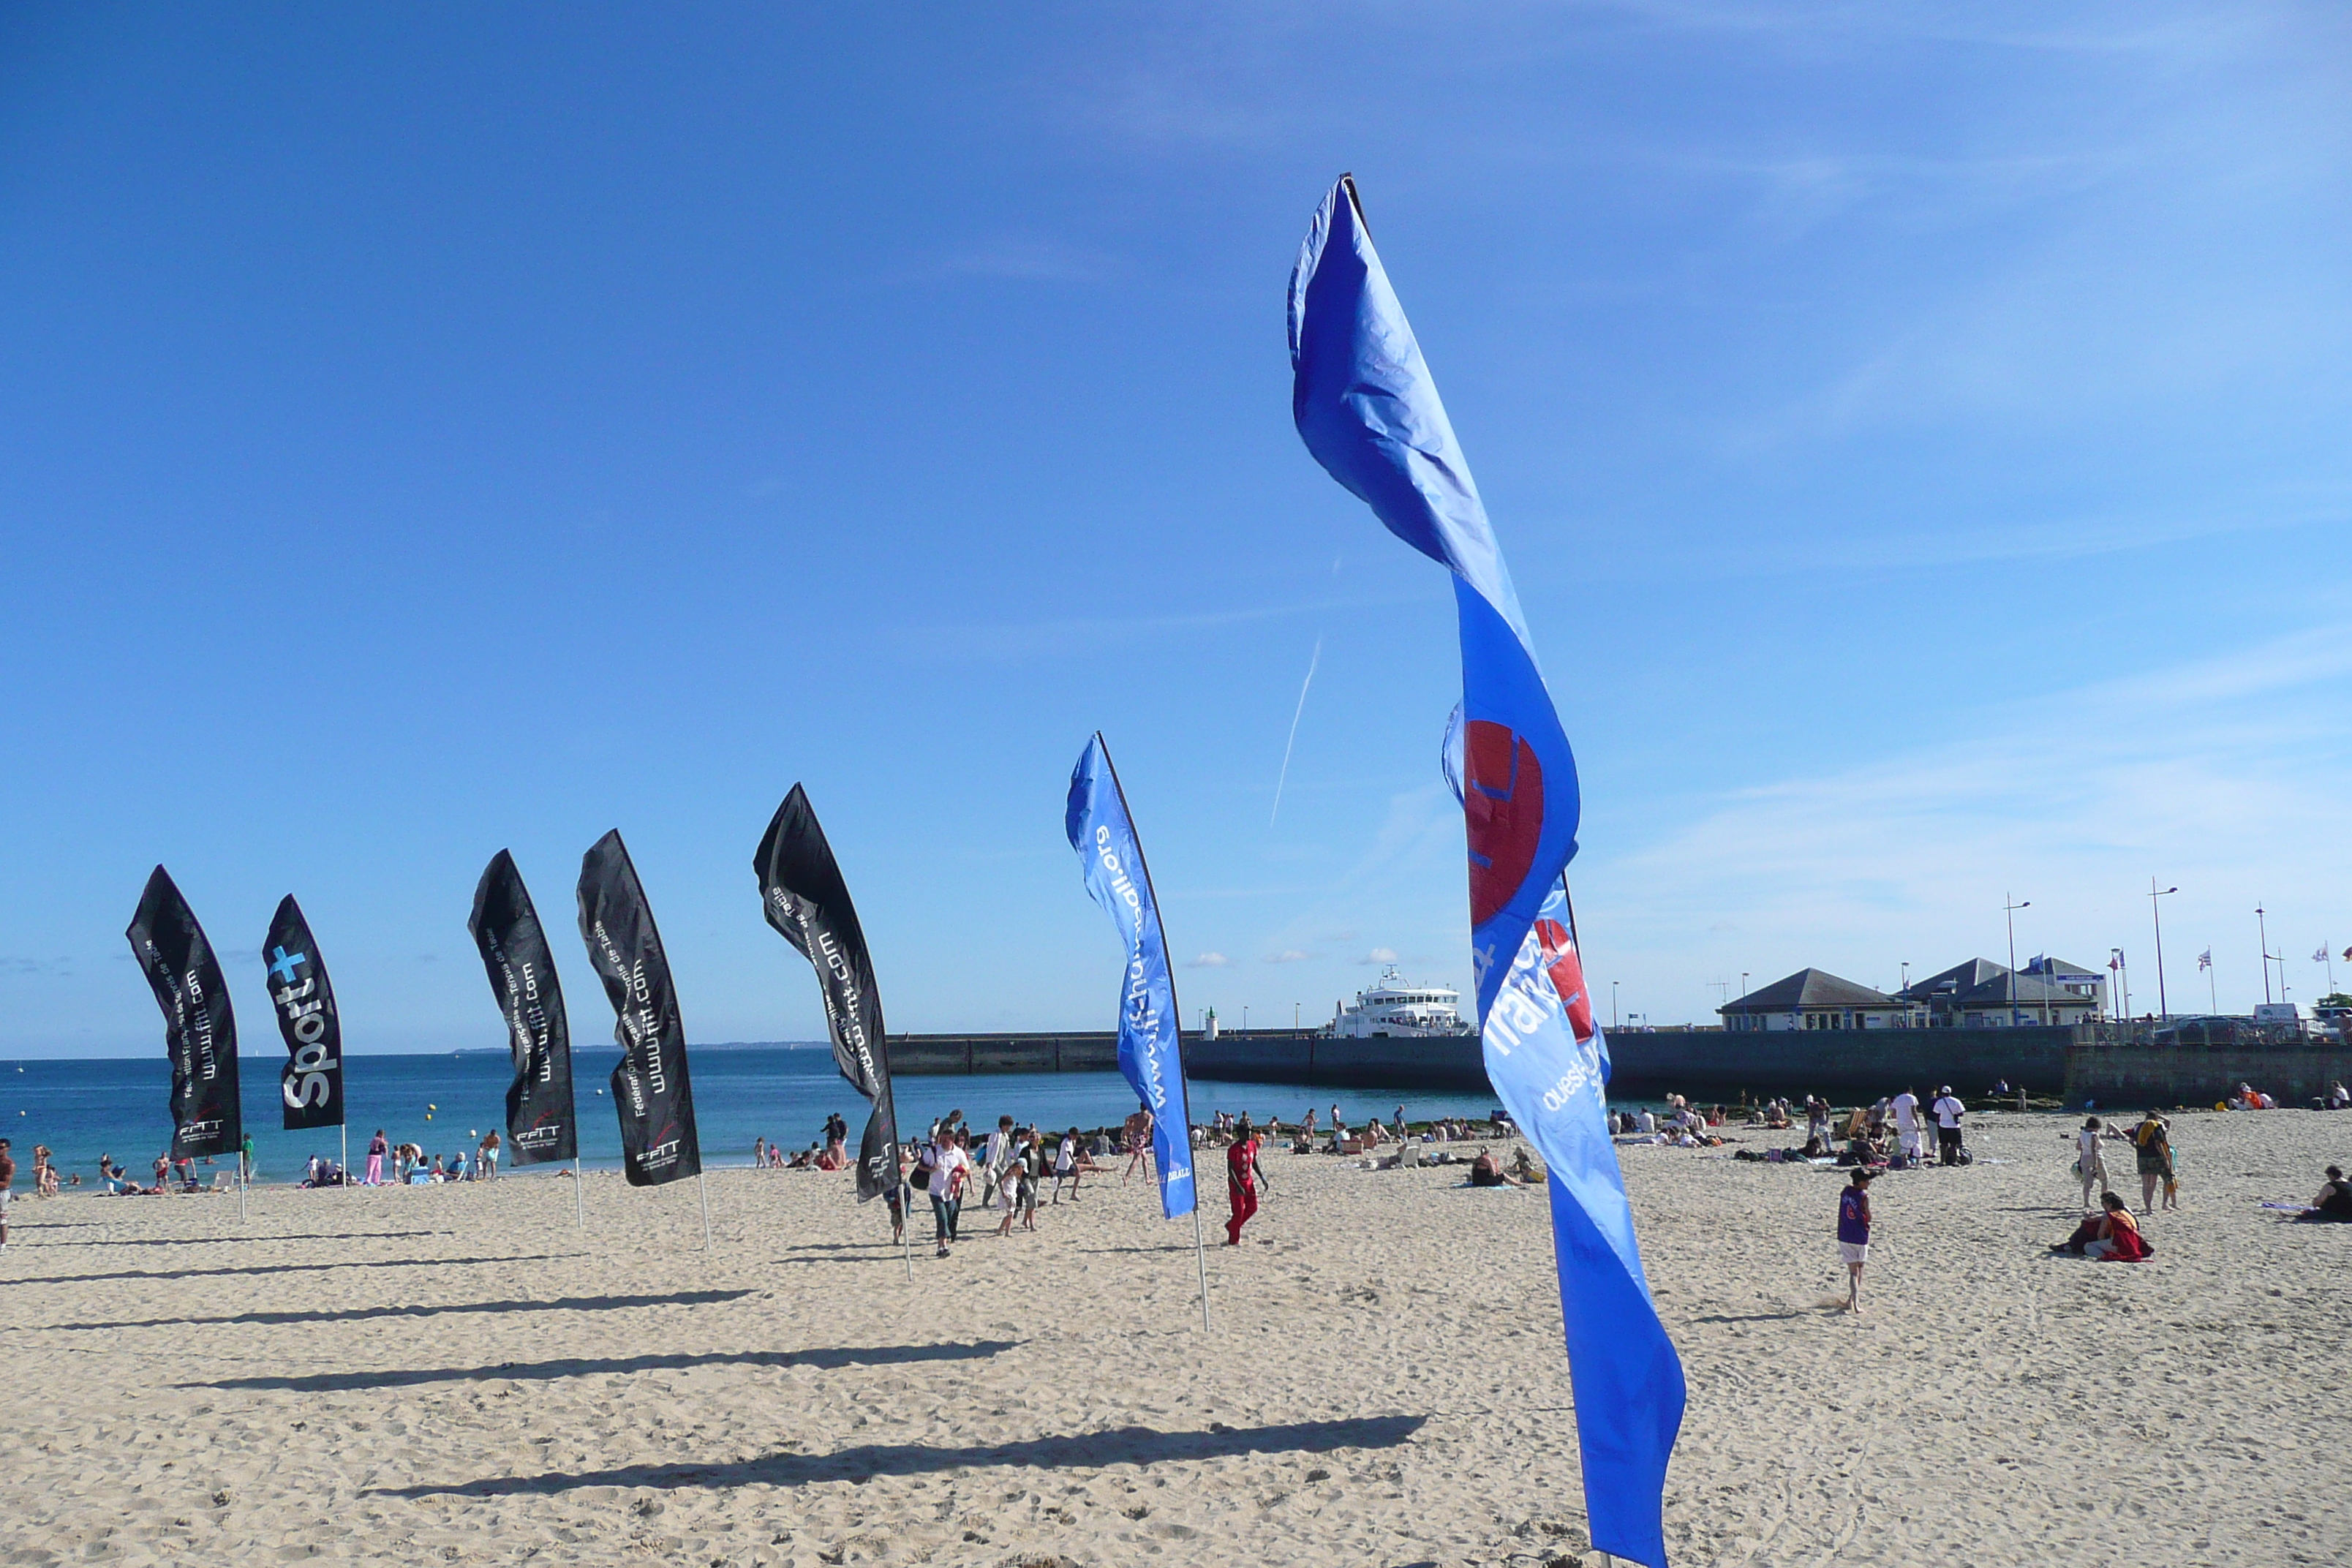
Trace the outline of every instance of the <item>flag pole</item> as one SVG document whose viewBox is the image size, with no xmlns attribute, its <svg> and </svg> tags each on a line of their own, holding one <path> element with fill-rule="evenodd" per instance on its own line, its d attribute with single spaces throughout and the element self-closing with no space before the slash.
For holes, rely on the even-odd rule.
<svg viewBox="0 0 2352 1568">
<path fill-rule="evenodd" d="M 1205 1251 L 1201 1214 L 1200 1184 L 1197 1158 L 1193 1163 L 1193 1193 L 1192 1215 L 1194 1223 L 1196 1251 L 1196 1263 L 1198 1267 L 1203 1332 L 1208 1333 L 1211 1328 L 1208 1279 L 1205 1266 Z M 1190 1142 L 1190 1126 L 1186 1130 L 1186 1142 Z"/>
<path fill-rule="evenodd" d="M 239 1211 L 241 1227 L 247 1222 L 247 1190 L 249 1180 L 243 1147 L 241 1142 L 237 1150 Z"/>
<path fill-rule="evenodd" d="M 702 1172 L 697 1171 L 698 1188 L 700 1203 L 704 1244 L 706 1253 L 711 1250 L 711 1241 L 707 1191 L 707 1180 Z"/>
<path fill-rule="evenodd" d="M 339 1135 L 341 1142 L 341 1161 L 343 1184 L 347 1185 L 351 1184 L 348 1153 L 348 1128 L 347 1121 L 339 1125 Z"/>
</svg>

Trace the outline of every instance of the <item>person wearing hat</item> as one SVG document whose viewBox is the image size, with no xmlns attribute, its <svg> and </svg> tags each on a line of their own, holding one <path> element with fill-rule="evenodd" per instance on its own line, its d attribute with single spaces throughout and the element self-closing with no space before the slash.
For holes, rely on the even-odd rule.
<svg viewBox="0 0 2352 1568">
<path fill-rule="evenodd" d="M 1849 1272 L 1849 1293 L 1845 1310 L 1857 1316 L 1861 1313 L 1860 1282 L 1867 1256 L 1872 1215 L 1867 1190 L 1874 1173 L 1859 1166 L 1852 1172 L 1849 1185 L 1840 1192 L 1837 1227 L 1840 1254 Z"/>
<path fill-rule="evenodd" d="M 1963 1103 L 1955 1097 L 1950 1085 L 1942 1086 L 1930 1109 L 1937 1124 L 1939 1163 L 1947 1166 L 1958 1165 L 1961 1148 L 1961 1120 L 1966 1110 Z"/>
</svg>

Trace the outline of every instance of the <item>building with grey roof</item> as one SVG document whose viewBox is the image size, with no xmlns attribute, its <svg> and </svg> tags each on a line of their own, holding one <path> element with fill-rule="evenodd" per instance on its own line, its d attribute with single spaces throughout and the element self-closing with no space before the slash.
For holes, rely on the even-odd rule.
<svg viewBox="0 0 2352 1568">
<path fill-rule="evenodd" d="M 2014 972 L 1993 961 L 1978 957 L 1912 984 L 1898 994 L 1903 1002 L 1923 1012 L 1929 1027 L 1995 1027 L 2021 1024 L 2068 1025 L 2095 1020 L 2102 1011 L 2104 988 L 2088 972 L 2051 960 L 2036 961 L 2049 966 L 2047 973 Z"/>
<path fill-rule="evenodd" d="M 1718 1009 L 1727 1030 L 1868 1029 L 1917 1026 L 1927 1022 L 1924 1010 L 1867 986 L 1810 967 L 1749 993 Z"/>
</svg>

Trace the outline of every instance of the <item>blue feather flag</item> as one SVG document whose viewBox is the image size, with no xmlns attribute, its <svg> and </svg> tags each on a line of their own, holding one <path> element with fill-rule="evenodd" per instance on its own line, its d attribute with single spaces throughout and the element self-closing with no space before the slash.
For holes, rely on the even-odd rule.
<svg viewBox="0 0 2352 1568">
<path fill-rule="evenodd" d="M 1500 1098 L 1545 1158 L 1591 1539 L 1601 1552 L 1664 1568 L 1663 1488 L 1686 1397 L 1682 1368 L 1652 1301 L 1606 1118 L 1607 1043 L 1593 1020 L 1566 893 L 1565 868 L 1575 852 L 1580 805 L 1574 757 L 1532 650 L 1520 605 L 1482 502 L 1410 325 L 1370 238 L 1352 180 L 1343 175 L 1318 209 L 1292 278 L 1288 307 L 1296 426 L 1310 454 L 1400 538 L 1452 571 L 1463 664 L 1463 700 L 1447 751 L 1465 823 L 1474 973 L 1486 1067 Z"/>
</svg>

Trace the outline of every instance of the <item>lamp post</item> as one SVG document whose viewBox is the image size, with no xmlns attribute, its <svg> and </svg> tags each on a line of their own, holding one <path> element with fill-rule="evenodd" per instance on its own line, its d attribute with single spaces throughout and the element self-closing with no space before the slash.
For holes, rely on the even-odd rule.
<svg viewBox="0 0 2352 1568">
<path fill-rule="evenodd" d="M 1612 979 L 1612 1031 L 1615 1032 L 1619 1026 L 1618 1006 L 1618 990 L 1620 983 Z"/>
<path fill-rule="evenodd" d="M 2166 996 L 2161 943 L 2160 915 L 2158 901 L 2161 897 L 2179 892 L 2177 887 L 2158 889 L 2152 876 L 2150 882 L 2152 920 L 2154 923 L 2159 985 L 2159 1022 L 2168 1019 L 2168 1007 Z"/>
<path fill-rule="evenodd" d="M 2267 944 L 2265 910 L 2259 905 L 2256 910 L 2263 963 L 2263 977 L 2266 1005 L 2273 1001 L 2270 984 L 2270 955 Z"/>
<path fill-rule="evenodd" d="M 1746 1003 L 1749 989 L 1749 972 L 1741 972 L 1741 995 L 1743 1005 Z M 1743 1030 L 1750 1027 L 1749 1016 L 1746 1012 L 1743 1005 L 1743 1011 L 1741 1015 L 1741 1026 Z"/>
<path fill-rule="evenodd" d="M 2123 950 L 2117 947 L 2111 949 L 2111 965 L 2116 977 L 2116 1020 L 2120 1026 L 2128 1019 L 2127 970 Z"/>
<path fill-rule="evenodd" d="M 2016 999 L 2016 970 L 2014 959 L 2014 911 L 2031 906 L 2031 900 L 2021 902 L 2008 900 L 2012 897 L 2005 892 L 2005 917 L 2007 921 L 2009 952 L 2010 1025 L 2012 1028 L 2018 1026 L 2019 1018 Z"/>
</svg>

